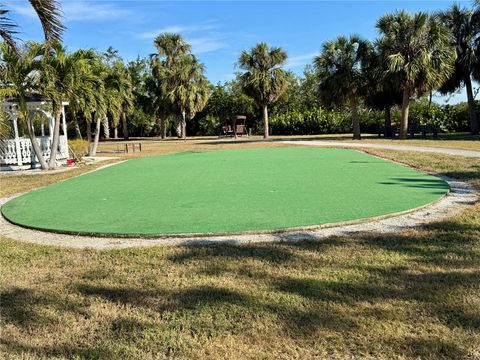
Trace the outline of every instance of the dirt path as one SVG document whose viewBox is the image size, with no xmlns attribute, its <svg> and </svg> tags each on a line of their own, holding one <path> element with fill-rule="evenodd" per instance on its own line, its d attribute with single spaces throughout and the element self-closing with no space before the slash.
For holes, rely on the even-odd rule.
<svg viewBox="0 0 480 360">
<path fill-rule="evenodd" d="M 324 141 L 320 140 L 307 140 L 289 141 L 285 140 L 278 143 L 282 143 L 294 145 L 301 145 L 333 147 L 363 148 L 370 148 L 405 151 L 411 151 L 428 152 L 445 154 L 450 155 L 454 155 L 467 157 L 480 158 L 480 140 L 479 143 L 479 151 L 455 149 L 446 148 L 400 145 L 381 144 L 367 143 L 362 141 L 357 143 L 349 142 Z"/>
</svg>

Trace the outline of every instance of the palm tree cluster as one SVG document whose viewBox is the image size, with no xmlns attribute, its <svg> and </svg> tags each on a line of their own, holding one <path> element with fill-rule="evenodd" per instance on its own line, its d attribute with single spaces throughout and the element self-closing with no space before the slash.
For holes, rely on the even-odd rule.
<svg viewBox="0 0 480 360">
<path fill-rule="evenodd" d="M 4 85 L 2 90 L 5 95 L 15 96 L 19 102 L 21 117 L 28 124 L 27 129 L 37 157 L 43 169 L 52 169 L 56 167 L 56 154 L 58 146 L 63 102 L 69 102 L 68 110 L 73 120 L 78 137 L 82 138 L 79 121 L 85 122 L 87 140 L 91 142 L 90 151 L 90 156 L 95 156 L 99 139 L 102 122 L 109 128 L 109 122 L 116 129 L 120 120 L 131 110 L 132 96 L 132 91 L 126 67 L 120 59 L 109 63 L 105 59 L 103 55 L 91 50 L 78 50 L 69 54 L 59 41 L 55 40 L 48 45 L 28 41 L 24 46 L 15 49 L 4 42 L 1 49 L 0 71 Z M 29 113 L 26 104 L 28 96 L 39 94 L 48 98 L 51 103 L 55 121 L 53 129 L 51 154 L 48 163 L 44 159 L 34 135 L 33 124 L 33 114 Z M 91 129 L 93 124 L 95 131 L 92 136 Z M 126 127 L 124 123 L 123 129 L 126 135 Z"/>
<path fill-rule="evenodd" d="M 347 39 L 342 36 L 324 44 L 321 54 L 315 60 L 315 66 L 317 71 L 319 92 L 326 105 L 349 102 L 352 113 L 354 138 L 360 139 L 360 131 L 355 112 L 356 105 L 361 98 L 367 106 L 385 110 L 386 133 L 391 136 L 390 108 L 395 105 L 401 106 L 401 121 L 399 131 L 399 138 L 406 138 L 408 126 L 409 105 L 412 99 L 418 98 L 437 90 L 445 94 L 458 90 L 462 85 L 466 86 L 469 107 L 471 133 L 478 134 L 480 127 L 476 113 L 472 85 L 472 78 L 480 80 L 479 44 L 480 40 L 480 15 L 478 7 L 474 9 L 462 8 L 458 5 L 454 5 L 448 10 L 432 15 L 421 12 L 413 14 L 401 11 L 383 16 L 376 22 L 380 37 L 372 43 L 354 36 Z"/>
<path fill-rule="evenodd" d="M 166 138 L 166 121 L 169 117 L 174 119 L 176 132 L 179 138 L 186 138 L 186 120 L 192 118 L 206 106 L 210 91 L 210 84 L 204 74 L 204 67 L 191 52 L 191 47 L 180 34 L 164 33 L 155 38 L 154 43 L 158 53 L 151 55 L 151 65 L 153 78 L 150 82 L 150 88 L 157 117 L 160 124 L 162 138 Z"/>
<path fill-rule="evenodd" d="M 120 128 L 125 139 L 129 139 L 129 126 L 135 130 L 134 124 L 151 119 L 150 128 L 160 128 L 156 133 L 165 139 L 168 128 L 173 129 L 181 139 L 186 137 L 187 123 L 200 112 L 210 111 L 231 115 L 235 104 L 244 104 L 247 97 L 249 110 L 255 104 L 262 115 L 264 138 L 269 137 L 269 111 L 282 109 L 283 98 L 303 96 L 302 106 L 321 106 L 328 109 L 347 107 L 351 115 L 354 140 L 361 138 L 359 111 L 368 108 L 385 111 L 385 134 L 392 137 L 391 109 L 396 106 L 401 108 L 399 138 L 406 138 L 408 128 L 410 102 L 436 90 L 447 95 L 464 86 L 467 93 L 471 133 L 478 133 L 480 129 L 472 80 L 480 80 L 480 5 L 477 0 L 472 8 L 464 8 L 457 5 L 437 14 L 397 12 L 383 16 L 377 22 L 378 38 L 371 43 L 357 35 L 340 36 L 323 44 L 320 53 L 306 69 L 303 90 L 296 94 L 291 94 L 297 81 L 294 75 L 282 69 L 287 62 L 287 54 L 282 48 L 270 46 L 263 42 L 240 54 L 237 64 L 241 71 L 231 85 L 225 85 L 230 90 L 222 95 L 206 79 L 203 65 L 192 52 L 191 47 L 180 34 L 162 33 L 154 39 L 155 53 L 147 59 L 139 59 L 125 63 L 111 47 L 103 54 L 93 50 L 79 50 L 69 54 L 60 42 L 64 28 L 61 19 L 61 11 L 56 0 L 29 0 L 43 26 L 45 40 L 43 44 L 32 42 L 21 43 L 17 41 L 16 25 L 9 17 L 8 9 L 0 4 L 0 34 L 4 41 L 1 46 L 0 71 L 1 81 L 0 96 L 18 98 L 20 118 L 24 120 L 36 155 L 43 168 L 54 168 L 62 114 L 62 102 L 69 102 L 68 116 L 78 138 L 83 138 L 82 130 L 91 144 L 90 155 L 95 155 L 101 132 L 108 139 L 112 128 L 115 139 Z M 44 160 L 34 135 L 33 118 L 26 106 L 28 96 L 40 94 L 50 99 L 55 120 L 52 141 L 52 156 Z M 211 101 L 221 102 L 221 112 L 215 104 L 207 106 L 210 95 L 215 93 Z M 229 101 L 230 96 L 236 97 L 238 101 Z"/>
</svg>

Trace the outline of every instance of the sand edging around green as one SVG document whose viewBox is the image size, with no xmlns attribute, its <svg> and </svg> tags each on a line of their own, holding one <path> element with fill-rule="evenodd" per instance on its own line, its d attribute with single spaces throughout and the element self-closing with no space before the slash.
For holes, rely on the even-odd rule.
<svg viewBox="0 0 480 360">
<path fill-rule="evenodd" d="M 174 236 L 150 238 L 140 237 L 139 238 L 85 236 L 55 233 L 30 229 L 12 224 L 0 215 L 0 235 L 22 242 L 81 249 L 90 248 L 104 250 L 137 247 L 182 245 L 204 245 L 225 243 L 237 245 L 262 242 L 292 242 L 306 240 L 317 240 L 333 236 L 353 235 L 361 232 L 384 233 L 396 232 L 438 221 L 461 213 L 479 200 L 480 194 L 475 188 L 467 183 L 442 176 L 438 176 L 449 184 L 450 191 L 438 200 L 426 205 L 400 213 L 373 218 L 362 219 L 353 223 L 339 223 L 300 229 L 291 229 L 282 231 L 251 234 L 220 235 Z M 18 194 L 11 197 L 0 199 L 1 204 L 23 194 Z M 410 167 L 404 164 L 388 160 L 402 166 Z M 117 164 L 108 164 L 107 167 Z"/>
</svg>

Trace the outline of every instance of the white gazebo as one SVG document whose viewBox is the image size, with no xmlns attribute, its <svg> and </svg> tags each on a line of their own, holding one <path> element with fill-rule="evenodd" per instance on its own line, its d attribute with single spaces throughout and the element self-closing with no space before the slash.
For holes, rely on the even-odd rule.
<svg viewBox="0 0 480 360">
<path fill-rule="evenodd" d="M 0 170 L 18 170 L 39 167 L 39 163 L 34 151 L 30 140 L 27 134 L 19 134 L 18 117 L 18 101 L 15 99 L 9 99 L 1 105 L 7 117 L 7 121 L 11 121 L 13 138 L 7 139 L 1 142 L 0 147 Z M 41 120 L 40 129 L 34 129 L 36 134 L 40 131 L 40 136 L 36 137 L 46 161 L 50 158 L 51 146 L 53 138 L 54 120 L 51 102 L 42 97 L 37 96 L 27 99 L 27 106 L 32 117 L 39 112 Z M 69 104 L 63 101 L 62 106 L 62 115 L 61 132 L 56 159 L 58 163 L 65 163 L 69 156 L 67 137 L 67 131 L 65 113 L 65 105 Z M 45 133 L 45 122 L 48 127 L 48 134 Z"/>
</svg>

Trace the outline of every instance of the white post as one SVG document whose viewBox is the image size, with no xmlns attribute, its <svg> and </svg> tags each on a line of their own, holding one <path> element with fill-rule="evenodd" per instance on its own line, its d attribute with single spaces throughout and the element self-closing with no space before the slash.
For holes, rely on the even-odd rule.
<svg viewBox="0 0 480 360">
<path fill-rule="evenodd" d="M 53 112 L 47 111 L 45 113 L 47 116 L 48 120 L 49 132 L 50 142 L 52 141 L 53 137 L 53 133 L 54 119 L 52 113 Z"/>
<path fill-rule="evenodd" d="M 44 123 L 42 120 L 41 127 L 41 136 L 43 137 L 45 136 Z"/>
<path fill-rule="evenodd" d="M 21 151 L 20 142 L 18 131 L 17 118 L 16 114 L 11 113 L 14 128 L 15 144 L 17 159 L 18 166 L 22 166 L 22 155 Z"/>
<path fill-rule="evenodd" d="M 66 118 L 65 111 L 65 107 L 62 103 L 62 122 L 63 132 L 66 138 L 67 135 L 67 131 Z"/>
</svg>

